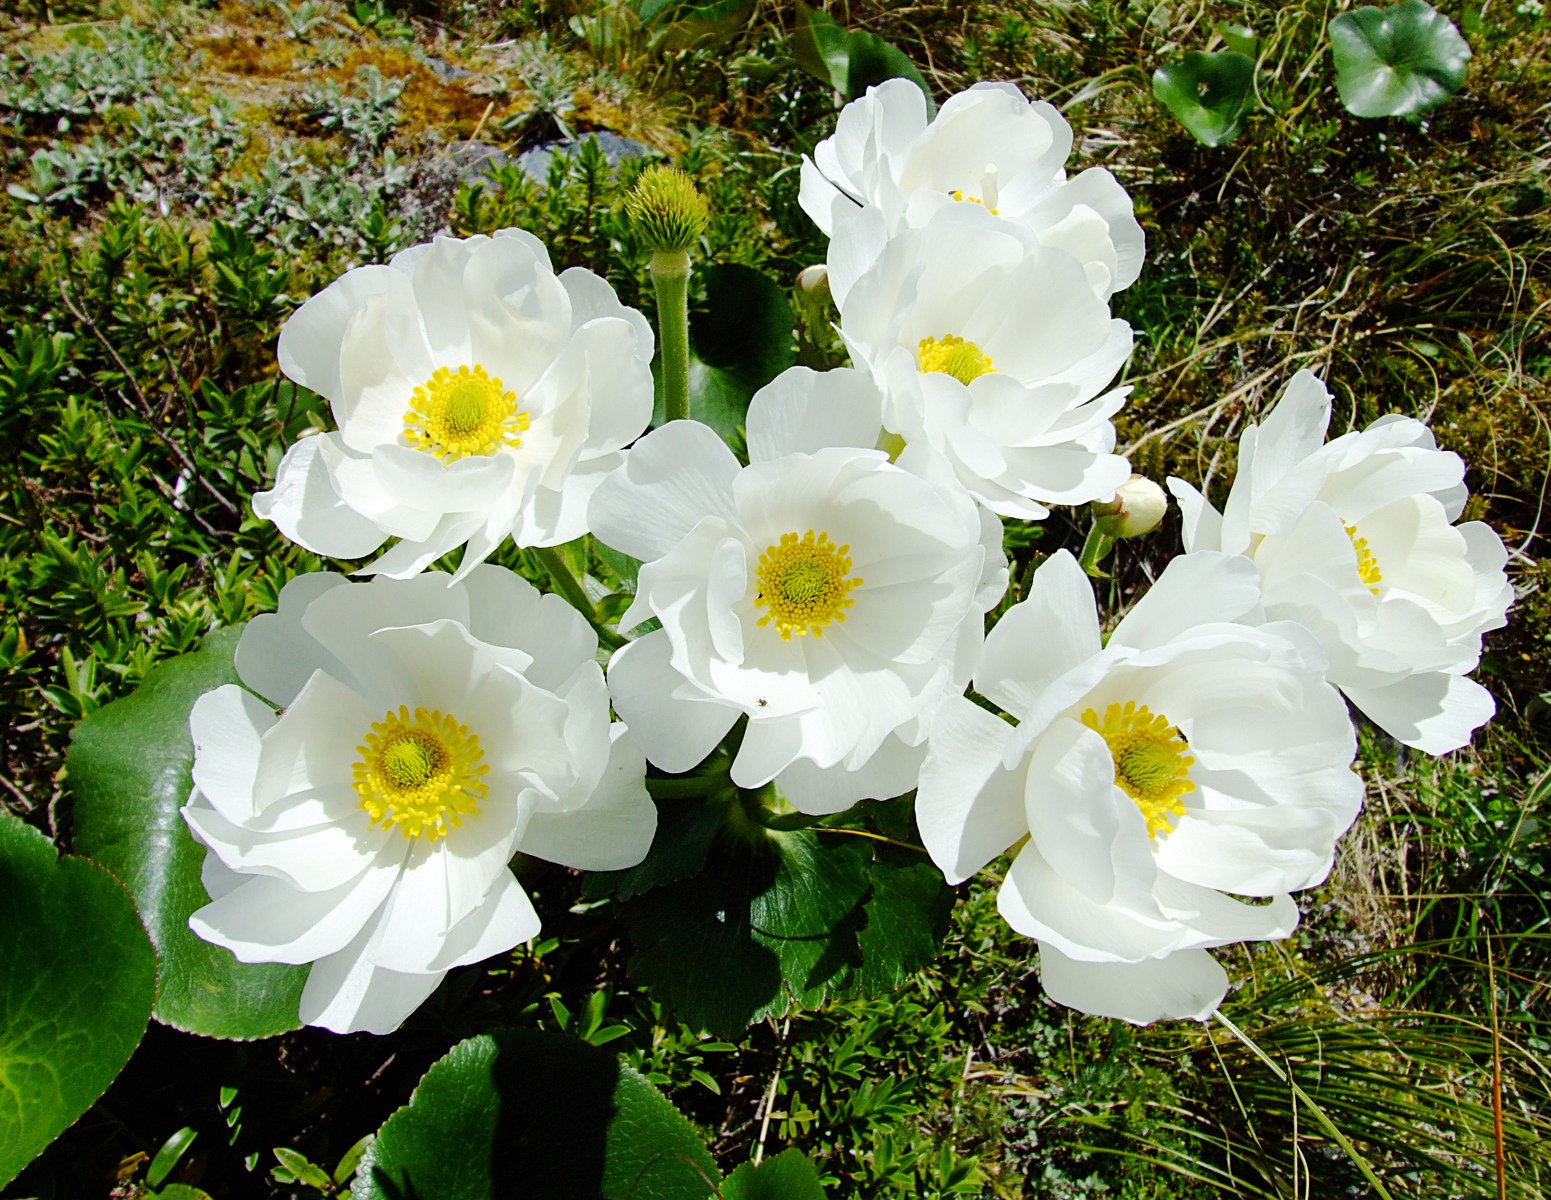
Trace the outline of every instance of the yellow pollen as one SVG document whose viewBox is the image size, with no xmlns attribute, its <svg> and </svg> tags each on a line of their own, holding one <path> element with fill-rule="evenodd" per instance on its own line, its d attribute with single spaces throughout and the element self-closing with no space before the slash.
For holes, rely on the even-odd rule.
<svg viewBox="0 0 1551 1200">
<path fill-rule="evenodd" d="M 1367 539 L 1359 536 L 1355 524 L 1345 524 L 1345 529 L 1352 542 L 1357 558 L 1357 572 L 1362 581 L 1376 597 L 1380 594 L 1380 585 L 1383 577 L 1375 557 L 1370 550 Z"/>
<path fill-rule="evenodd" d="M 455 371 L 439 367 L 427 382 L 415 389 L 404 417 L 405 436 L 412 447 L 435 455 L 444 462 L 452 462 L 465 457 L 490 455 L 503 447 L 519 447 L 522 433 L 530 426 L 529 414 L 518 409 L 515 393 L 506 390 L 500 379 L 489 375 L 481 365 L 461 366 Z"/>
<path fill-rule="evenodd" d="M 980 196 L 968 195 L 957 189 L 951 189 L 947 192 L 954 201 L 972 203 L 986 207 L 984 201 Z M 994 215 L 998 214 L 998 209 L 990 206 L 987 210 Z"/>
<path fill-rule="evenodd" d="M 846 610 L 854 604 L 850 593 L 865 581 L 849 574 L 852 567 L 848 544 L 835 545 L 826 533 L 809 530 L 800 536 L 794 531 L 782 535 L 777 543 L 763 550 L 757 567 L 755 607 L 767 610 L 757 621 L 759 628 L 773 623 L 784 641 L 795 635 L 822 637 L 825 625 L 846 621 Z"/>
<path fill-rule="evenodd" d="M 975 344 L 949 333 L 942 338 L 923 338 L 918 345 L 918 368 L 920 373 L 942 372 L 951 375 L 967 386 L 973 380 L 994 370 L 991 358 L 980 350 Z"/>
<path fill-rule="evenodd" d="M 1154 714 L 1145 706 L 1131 702 L 1107 705 L 1101 720 L 1096 710 L 1090 707 L 1080 717 L 1083 724 L 1099 733 L 1107 742 L 1114 764 L 1116 784 L 1135 802 L 1145 818 L 1150 840 L 1173 829 L 1173 820 L 1186 812 L 1182 797 L 1195 790 L 1187 772 L 1195 761 L 1182 734 L 1161 714 Z"/>
<path fill-rule="evenodd" d="M 482 777 L 490 771 L 477 737 L 464 725 L 439 710 L 410 709 L 402 705 L 371 726 L 357 752 L 359 756 L 353 767 L 353 786 L 373 824 L 385 828 L 397 828 L 407 839 L 425 837 L 435 841 L 460 825 L 465 816 L 477 815 L 477 804 L 489 791 Z"/>
</svg>

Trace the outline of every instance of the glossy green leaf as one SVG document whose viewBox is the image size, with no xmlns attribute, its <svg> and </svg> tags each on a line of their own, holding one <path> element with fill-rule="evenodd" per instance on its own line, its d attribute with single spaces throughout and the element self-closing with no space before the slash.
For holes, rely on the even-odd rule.
<svg viewBox="0 0 1551 1200">
<path fill-rule="evenodd" d="M 1423 112 L 1444 103 L 1463 84 L 1472 52 L 1454 23 L 1423 0 L 1403 0 L 1389 8 L 1361 7 L 1332 18 L 1329 28 L 1338 93 L 1347 110 L 1359 117 L 1400 116 Z"/>
<path fill-rule="evenodd" d="M 1188 52 L 1179 61 L 1166 64 L 1156 70 L 1153 77 L 1153 94 L 1197 140 L 1208 146 L 1215 147 L 1229 142 L 1240 133 L 1252 99 L 1255 60 L 1247 55 L 1229 50 L 1214 53 Z"/>
<path fill-rule="evenodd" d="M 728 1176 L 721 1189 L 722 1200 L 824 1200 L 825 1194 L 818 1172 L 811 1161 L 799 1150 L 791 1148 L 756 1165 L 749 1163 L 743 1164 Z"/>
<path fill-rule="evenodd" d="M 224 629 L 209 636 L 199 650 L 156 667 L 133 694 L 95 711 L 75 728 L 67 760 L 70 786 L 75 800 L 75 849 L 116 874 L 131 891 L 159 957 L 155 1017 L 174 1028 L 208 1036 L 243 1039 L 269 1036 L 299 1027 L 298 1005 L 307 967 L 239 963 L 229 951 L 202 941 L 187 926 L 189 914 L 209 901 L 199 877 L 204 851 L 192 838 L 178 811 L 190 796 L 193 752 L 187 721 L 194 702 L 203 692 L 237 680 L 231 661 L 240 629 Z"/>
<path fill-rule="evenodd" d="M 1250 27 L 1232 22 L 1223 21 L 1216 24 L 1216 31 L 1223 39 L 1228 49 L 1255 59 L 1259 54 L 1260 40 L 1257 34 Z"/>
<path fill-rule="evenodd" d="M 895 990 L 936 957 L 948 933 L 955 894 L 944 882 L 941 871 L 924 855 L 880 845 L 870 874 L 872 889 L 864 908 L 865 925 L 857 932 L 861 962 L 849 991 L 867 996 Z"/>
<path fill-rule="evenodd" d="M 760 271 L 740 264 L 717 264 L 700 270 L 706 298 L 691 314 L 689 380 L 691 415 L 726 437 L 735 436 L 744 424 L 749 402 L 755 392 L 796 361 L 795 318 L 783 290 Z"/>
<path fill-rule="evenodd" d="M 724 832 L 713 844 L 701 875 L 654 889 L 620 909 L 636 950 L 628 965 L 629 972 L 689 1025 L 732 1036 L 756 1020 L 785 1013 L 795 1002 L 809 1008 L 821 1002 L 832 986 L 847 981 L 859 955 L 855 934 L 863 919 L 860 903 L 867 891 L 870 851 L 862 839 L 828 837 L 807 830 L 766 835 L 756 831 L 746 837 Z"/>
<path fill-rule="evenodd" d="M 389 1118 L 362 1160 L 351 1192 L 355 1200 L 509 1200 L 699 1200 L 713 1195 L 719 1172 L 696 1131 L 645 1078 L 606 1052 L 571 1038 L 528 1031 L 477 1036 L 457 1045 L 425 1074 L 407 1106 Z"/>
<path fill-rule="evenodd" d="M 920 89 L 925 97 L 929 115 L 936 111 L 929 86 L 911 59 L 896 47 L 873 34 L 862 31 L 850 32 L 824 13 L 799 2 L 791 46 L 794 61 L 806 72 L 829 86 L 846 102 L 863 95 L 867 88 L 891 78 L 907 78 Z"/>
<path fill-rule="evenodd" d="M 726 800 L 700 797 L 674 797 L 657 801 L 658 817 L 657 831 L 646 857 L 636 866 L 616 871 L 589 872 L 583 885 L 589 897 L 613 896 L 625 901 L 663 885 L 689 878 L 699 872 L 716 837 L 726 818 Z M 709 779 L 706 785 L 708 789 L 715 784 Z"/>
<path fill-rule="evenodd" d="M 124 1066 L 142 1038 L 150 1016 L 155 984 L 155 955 L 127 892 L 106 870 L 76 857 L 60 859 L 48 838 L 8 814 L 0 813 L 0 1187 L 7 1183 L 97 1100 Z"/>
</svg>

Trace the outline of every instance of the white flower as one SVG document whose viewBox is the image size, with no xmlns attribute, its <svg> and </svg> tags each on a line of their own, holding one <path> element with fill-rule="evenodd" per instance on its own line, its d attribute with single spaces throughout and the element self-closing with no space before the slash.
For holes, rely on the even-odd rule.
<svg viewBox="0 0 1551 1200">
<path fill-rule="evenodd" d="M 940 210 L 925 228 L 907 230 L 889 241 L 873 264 L 840 298 L 840 330 L 855 363 L 869 370 L 884 393 L 882 425 L 905 444 L 899 464 L 930 478 L 954 479 L 995 514 L 1024 519 L 1042 519 L 1051 504 L 1081 504 L 1109 495 L 1132 474 L 1126 460 L 1110 453 L 1116 437 L 1110 419 L 1123 404 L 1127 388 L 1100 394 L 1131 351 L 1132 333 L 1086 285 L 1079 262 L 1064 251 L 1043 246 L 1026 231 L 970 205 Z"/>
<path fill-rule="evenodd" d="M 622 724 L 610 724 L 605 681 L 594 659 L 597 637 L 572 608 L 499 567 L 481 566 L 456 585 L 440 574 L 353 584 L 332 573 L 303 575 L 285 585 L 275 614 L 253 619 L 240 640 L 235 665 L 248 691 L 231 684 L 201 696 L 191 713 L 195 791 L 183 814 L 196 837 L 208 847 L 203 877 L 212 901 L 189 919 L 194 932 L 245 960 L 313 964 L 300 1004 L 302 1021 L 340 1031 L 390 1032 L 431 993 L 449 969 L 500 953 L 538 933 L 540 920 L 507 863 L 518 852 L 585 869 L 616 869 L 641 861 L 655 831 L 656 811 L 644 788 L 645 760 Z"/>
<path fill-rule="evenodd" d="M 1323 656 L 1297 625 L 1240 625 L 1258 619 L 1258 589 L 1251 565 L 1231 556 L 1204 554 L 1178 557 L 1103 644 L 1090 584 L 1065 550 L 1040 566 L 1028 599 L 1011 608 L 987 637 L 974 689 L 1018 720 L 1015 727 L 965 699 L 946 706 L 933 729 L 915 806 L 924 844 L 951 883 L 961 882 L 1028 834 L 999 892 L 999 911 L 1016 931 L 1039 940 L 1044 989 L 1061 1004 L 1137 1022 L 1210 1014 L 1226 992 L 1226 975 L 1206 949 L 1233 942 L 1286 937 L 1298 913 L 1287 892 L 1319 883 L 1330 870 L 1335 840 L 1359 811 L 1362 783 L 1350 769 L 1356 740 L 1344 703 L 1322 679 Z M 1267 904 L 1247 904 L 1235 897 L 1270 898 Z"/>
<path fill-rule="evenodd" d="M 834 135 L 821 141 L 801 168 L 800 204 L 822 230 L 842 244 L 843 279 L 854 279 L 887 238 L 925 225 L 938 210 L 956 205 L 982 207 L 1021 226 L 1042 243 L 1065 250 L 1080 262 L 1090 287 L 1101 300 L 1136 280 L 1144 256 L 1144 235 L 1133 214 L 1131 199 L 1108 171 L 1095 167 L 1067 180 L 1064 165 L 1072 145 L 1071 127 L 1050 104 L 1028 101 L 1011 83 L 980 83 L 950 98 L 930 122 L 921 90 L 906 80 L 891 80 L 870 89 L 841 112 Z M 866 233 L 845 230 L 854 222 L 866 226 Z M 835 290 L 839 300 L 846 284 Z"/>
<path fill-rule="evenodd" d="M 402 540 L 363 571 L 408 578 L 459 545 L 466 545 L 459 576 L 486 558 L 509 534 L 521 546 L 557 545 L 584 534 L 586 502 L 602 476 L 622 462 L 621 450 L 647 427 L 652 411 L 651 330 L 639 313 L 620 304 L 608 283 L 588 270 L 573 267 L 556 278 L 543 245 L 527 232 L 507 228 L 493 237 L 441 238 L 398 254 L 389 265 L 352 269 L 293 313 L 281 333 L 278 356 L 284 374 L 326 398 L 340 430 L 300 440 L 284 455 L 273 490 L 255 495 L 253 508 L 290 538 L 317 553 L 346 559 L 373 554 L 389 536 Z"/>
<path fill-rule="evenodd" d="M 1261 573 L 1267 617 L 1301 622 L 1318 638 L 1329 659 L 1329 677 L 1364 714 L 1402 743 L 1436 755 L 1458 748 L 1496 711 L 1489 692 L 1464 676 L 1480 661 L 1482 634 L 1503 625 L 1514 594 L 1505 574 L 1506 552 L 1498 535 L 1482 521 L 1454 526 L 1467 497 L 1460 457 L 1437 449 L 1430 430 L 1416 420 L 1394 414 L 1323 444 L 1331 414 L 1330 395 L 1315 375 L 1301 370 L 1263 423 L 1248 428 L 1241 438 L 1236 478 L 1220 515 L 1195 488 L 1177 478 L 1167 481 L 1180 505 L 1186 551 L 1217 550 L 1249 557 Z"/>
<path fill-rule="evenodd" d="M 697 422 L 675 421 L 646 436 L 595 495 L 589 516 L 597 538 L 643 561 L 635 603 L 619 622 L 624 629 L 656 616 L 663 626 L 618 651 L 609 665 L 610 695 L 654 765 L 679 773 L 699 763 L 743 714 L 749 721 L 731 772 L 734 783 L 751 789 L 772 781 L 802 812 L 838 812 L 860 799 L 894 796 L 914 787 L 930 713 L 948 696 L 962 691 L 983 636 L 983 617 L 1006 586 L 999 525 L 956 489 L 938 487 L 890 464 L 875 444 L 877 393 L 861 373 L 792 368 L 756 394 L 747 416 L 749 467 L 742 467 L 712 430 Z"/>
</svg>

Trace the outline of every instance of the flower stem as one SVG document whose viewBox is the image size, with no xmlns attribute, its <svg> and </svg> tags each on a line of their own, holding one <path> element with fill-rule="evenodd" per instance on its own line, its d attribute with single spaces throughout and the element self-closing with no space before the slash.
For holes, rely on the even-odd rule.
<svg viewBox="0 0 1551 1200">
<path fill-rule="evenodd" d="M 1090 530 L 1080 555 L 1079 564 L 1088 575 L 1098 578 L 1108 578 L 1107 573 L 1100 569 L 1100 564 L 1112 549 L 1117 539 L 1101 530 L 1099 523 L 1095 521 Z"/>
<path fill-rule="evenodd" d="M 657 251 L 651 258 L 650 267 L 657 299 L 661 372 L 665 421 L 689 418 L 688 363 L 688 283 L 691 267 L 688 253 L 684 251 Z"/>
<path fill-rule="evenodd" d="M 595 610 L 583 588 L 556 547 L 529 547 L 544 567 L 557 591 L 575 608 L 580 612 L 596 632 L 601 642 L 611 650 L 621 648 L 629 641 L 598 621 Z"/>
</svg>

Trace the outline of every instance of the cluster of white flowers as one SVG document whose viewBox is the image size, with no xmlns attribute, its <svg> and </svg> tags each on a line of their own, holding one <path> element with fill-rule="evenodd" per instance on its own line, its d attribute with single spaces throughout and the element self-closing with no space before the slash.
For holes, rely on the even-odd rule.
<svg viewBox="0 0 1551 1200">
<path fill-rule="evenodd" d="M 651 330 L 590 271 L 552 272 L 545 249 L 526 232 L 436 242 L 342 277 L 295 313 L 280 340 L 281 368 L 330 402 L 339 430 L 299 440 L 254 508 L 307 548 L 350 559 L 400 541 L 365 569 L 372 583 L 305 575 L 242 638 L 237 686 L 209 693 L 193 711 L 196 791 L 185 816 L 210 853 L 197 931 L 247 960 L 312 963 L 302 1017 L 334 1029 L 393 1029 L 450 968 L 509 948 L 538 930 L 538 917 L 506 865 L 516 851 L 591 870 L 640 861 L 656 828 L 644 770 L 691 771 L 743 721 L 730 779 L 816 816 L 915 790 L 921 838 L 950 883 L 1016 850 L 998 899 L 1007 923 L 1038 943 L 1046 992 L 1070 1006 L 1140 1022 L 1211 1013 L 1228 987 L 1210 947 L 1287 936 L 1298 918 L 1290 893 L 1322 881 L 1361 801 L 1353 725 L 1341 694 L 1399 740 L 1434 754 L 1461 746 L 1493 711 L 1489 695 L 1466 677 L 1511 600 L 1501 541 L 1482 523 L 1460 524 L 1463 466 L 1416 421 L 1395 416 L 1325 444 L 1331 398 L 1307 372 L 1241 443 L 1238 472 L 1221 514 L 1186 482 L 1169 481 L 1184 516 L 1185 550 L 1105 640 L 1085 573 L 1065 551 L 1044 562 L 1023 598 L 985 630 L 1008 585 L 1001 519 L 1041 520 L 1054 504 L 1097 504 L 1101 530 L 1126 537 L 1157 525 L 1165 496 L 1112 451 L 1126 389 L 1109 387 L 1133 343 L 1109 303 L 1140 271 L 1145 245 L 1128 196 L 1107 170 L 1065 175 L 1072 133 L 1057 111 L 1003 84 L 980 84 L 948 100 L 932 120 L 915 85 L 895 79 L 850 104 L 802 171 L 801 204 L 831 239 L 825 267 L 853 368 L 786 371 L 752 398 L 744 466 L 708 426 L 680 419 L 649 433 Z M 482 561 L 505 540 L 548 547 L 588 533 L 643 564 L 621 633 L 658 622 L 597 667 L 595 633 L 569 605 Z M 461 545 L 455 576 L 417 574 Z"/>
</svg>

